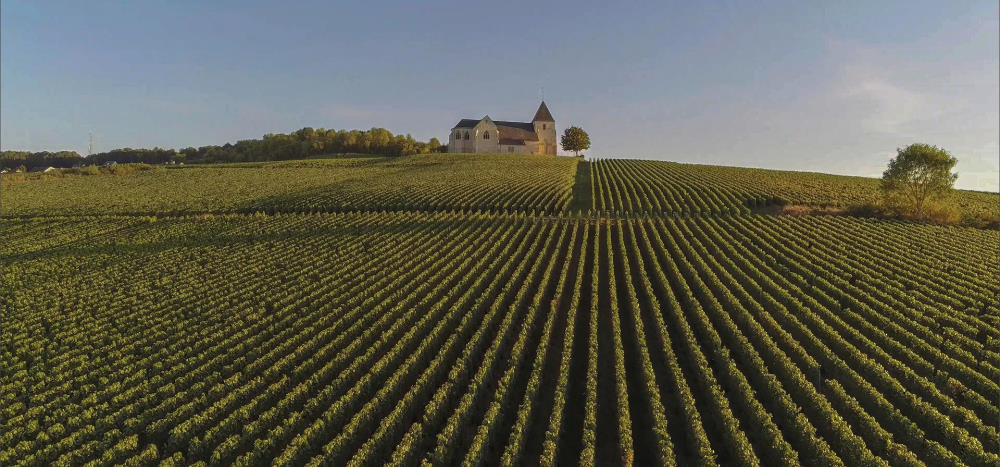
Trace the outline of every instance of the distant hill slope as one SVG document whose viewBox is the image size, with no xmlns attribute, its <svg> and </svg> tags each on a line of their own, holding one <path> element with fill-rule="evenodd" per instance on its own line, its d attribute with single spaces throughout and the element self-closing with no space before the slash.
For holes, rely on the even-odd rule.
<svg viewBox="0 0 1000 467">
<path fill-rule="evenodd" d="M 309 212 L 433 210 L 463 209 L 549 213 L 599 211 L 626 214 L 725 214 L 748 213 L 755 208 L 776 204 L 849 207 L 876 203 L 880 196 L 877 179 L 824 174 L 636 160 L 605 160 L 589 163 L 577 159 L 530 156 L 438 154 L 391 158 L 373 157 L 315 159 L 279 162 L 193 166 L 119 176 L 73 176 L 43 175 L 3 177 L 2 216 L 105 214 L 164 214 L 214 212 Z M 964 218 L 993 219 L 1000 217 L 1000 194 L 958 190 L 950 201 Z"/>
</svg>

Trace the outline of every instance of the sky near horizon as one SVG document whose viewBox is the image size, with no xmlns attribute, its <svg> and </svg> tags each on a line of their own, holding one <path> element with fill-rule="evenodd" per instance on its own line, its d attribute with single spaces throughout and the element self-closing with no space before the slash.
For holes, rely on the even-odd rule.
<svg viewBox="0 0 1000 467">
<path fill-rule="evenodd" d="M 73 150 L 86 155 L 91 131 L 97 152 L 123 147 L 184 147 L 226 143 L 304 127 L 344 129 L 382 127 L 423 140 L 436 137 L 443 141 L 460 117 L 530 121 L 542 91 L 560 132 L 568 125 L 582 126 L 592 137 L 588 158 L 624 157 L 879 177 L 896 148 L 919 141 L 944 147 L 959 159 L 957 188 L 993 191 L 1000 189 L 1000 17 L 997 1 L 763 2 L 442 2 L 47 2 L 4 0 L 0 5 L 0 146 L 5 150 Z"/>
</svg>

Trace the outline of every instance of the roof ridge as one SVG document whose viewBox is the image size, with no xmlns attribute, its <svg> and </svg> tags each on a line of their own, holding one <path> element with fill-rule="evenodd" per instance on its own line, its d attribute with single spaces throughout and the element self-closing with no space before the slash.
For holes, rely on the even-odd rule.
<svg viewBox="0 0 1000 467">
<path fill-rule="evenodd" d="M 531 122 L 541 121 L 552 122 L 554 123 L 554 120 L 543 99 Z"/>
</svg>

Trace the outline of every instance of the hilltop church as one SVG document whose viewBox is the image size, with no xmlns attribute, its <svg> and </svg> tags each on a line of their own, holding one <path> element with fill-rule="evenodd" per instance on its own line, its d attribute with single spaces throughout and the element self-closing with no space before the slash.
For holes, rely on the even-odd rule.
<svg viewBox="0 0 1000 467">
<path fill-rule="evenodd" d="M 493 121 L 488 115 L 479 120 L 471 119 L 463 119 L 451 130 L 448 146 L 448 153 L 500 153 L 523 154 L 556 155 L 557 146 L 554 120 L 543 100 L 531 122 Z"/>
</svg>

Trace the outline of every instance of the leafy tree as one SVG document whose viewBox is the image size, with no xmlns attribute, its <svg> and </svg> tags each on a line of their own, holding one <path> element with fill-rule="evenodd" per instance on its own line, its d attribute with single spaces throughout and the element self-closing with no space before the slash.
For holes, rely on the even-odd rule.
<svg viewBox="0 0 1000 467">
<path fill-rule="evenodd" d="M 369 151 L 374 154 L 389 154 L 391 151 L 390 145 L 393 140 L 393 135 L 387 130 L 383 128 L 373 128 L 366 132 Z"/>
<path fill-rule="evenodd" d="M 575 126 L 571 126 L 565 130 L 561 138 L 561 144 L 564 150 L 574 151 L 577 157 L 579 157 L 579 151 L 588 149 L 590 146 L 590 142 L 589 135 L 582 129 Z"/>
<path fill-rule="evenodd" d="M 437 139 L 426 142 L 418 141 L 408 134 L 395 135 L 385 128 L 373 128 L 367 131 L 353 130 L 340 130 L 306 127 L 288 134 L 269 133 L 258 139 L 247 139 L 219 146 L 188 147 L 180 150 L 158 148 L 146 149 L 121 148 L 82 157 L 73 151 L 48 152 L 0 151 L 0 168 L 11 169 L 24 165 L 30 168 L 51 166 L 64 168 L 87 164 L 103 164 L 108 162 L 158 164 L 174 162 L 203 163 L 226 162 L 248 162 L 295 159 L 320 155 L 350 152 L 396 156 L 444 151 Z"/>
<path fill-rule="evenodd" d="M 43 151 L 39 152 L 17 151 L 0 151 L 0 168 L 13 169 L 19 166 L 24 165 L 29 168 L 34 167 L 45 167 L 49 166 L 66 168 L 75 165 L 80 164 L 85 161 L 79 154 L 73 151 L 63 151 L 53 152 Z"/>
<path fill-rule="evenodd" d="M 436 137 L 431 137 L 427 144 L 427 148 L 428 152 L 440 152 L 442 146 L 440 142 Z"/>
<path fill-rule="evenodd" d="M 897 156 L 890 161 L 881 181 L 881 189 L 890 203 L 900 203 L 914 211 L 918 219 L 924 219 L 926 201 L 941 198 L 950 192 L 958 175 L 950 172 L 958 161 L 944 149 L 921 143 L 914 143 L 903 149 L 897 149 Z"/>
</svg>

